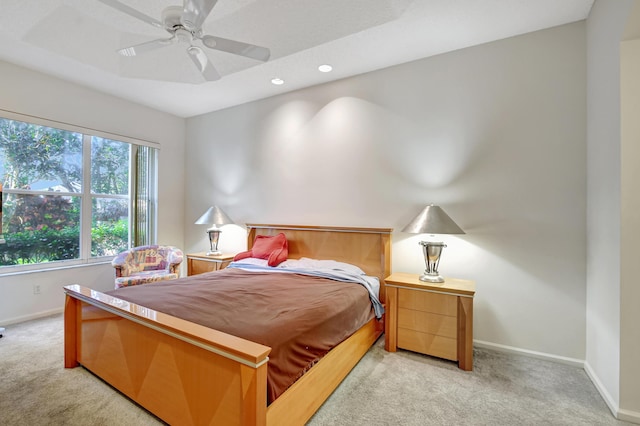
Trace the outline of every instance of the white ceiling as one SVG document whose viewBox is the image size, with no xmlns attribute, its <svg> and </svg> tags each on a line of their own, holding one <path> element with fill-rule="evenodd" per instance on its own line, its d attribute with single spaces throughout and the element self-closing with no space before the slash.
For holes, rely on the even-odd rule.
<svg viewBox="0 0 640 426">
<path fill-rule="evenodd" d="M 183 117 L 189 117 L 294 90 L 462 48 L 585 19 L 588 15 L 594 0 L 219 0 L 203 26 L 204 33 L 264 46 L 271 49 L 271 59 L 264 63 L 230 54 L 207 49 L 208 56 L 223 78 L 217 81 L 205 83 L 179 44 L 130 58 L 119 56 L 115 50 L 130 45 L 168 36 L 166 32 L 115 10 L 95 0 L 0 0 L 0 59 Z M 125 4 L 159 20 L 164 7 L 181 4 L 181 0 L 120 0 Z M 316 68 L 325 62 L 334 66 L 332 73 L 320 73 Z M 275 86 L 269 81 L 276 76 L 285 79 L 285 85 Z"/>
</svg>

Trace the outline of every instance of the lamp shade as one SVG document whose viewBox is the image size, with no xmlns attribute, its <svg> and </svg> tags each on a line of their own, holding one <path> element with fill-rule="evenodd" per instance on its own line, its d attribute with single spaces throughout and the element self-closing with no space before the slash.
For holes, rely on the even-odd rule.
<svg viewBox="0 0 640 426">
<path fill-rule="evenodd" d="M 234 224 L 233 220 L 221 209 L 217 206 L 212 206 L 199 218 L 196 220 L 195 224 L 217 225 Z"/>
<path fill-rule="evenodd" d="M 403 228 L 402 232 L 417 234 L 466 234 L 444 211 L 441 207 L 432 204 L 427 206 L 408 224 Z"/>
</svg>

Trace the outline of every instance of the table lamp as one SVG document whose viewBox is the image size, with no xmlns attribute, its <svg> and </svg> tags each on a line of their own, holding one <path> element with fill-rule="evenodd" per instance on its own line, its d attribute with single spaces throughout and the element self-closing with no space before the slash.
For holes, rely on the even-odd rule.
<svg viewBox="0 0 640 426">
<path fill-rule="evenodd" d="M 210 251 L 205 254 L 209 255 L 218 255 L 222 254 L 218 249 L 218 244 L 221 230 L 218 226 L 234 223 L 224 211 L 217 206 L 211 206 L 194 224 L 201 224 L 212 225 L 206 232 L 208 233 L 210 244 Z"/>
<path fill-rule="evenodd" d="M 407 225 L 401 231 L 416 234 L 466 234 L 444 211 L 441 207 L 431 204 L 426 207 Z M 442 242 L 421 241 L 419 244 L 423 247 L 423 252 L 426 268 L 424 274 L 419 277 L 421 281 L 438 283 L 444 282 L 444 278 L 438 273 L 438 268 L 442 249 L 447 246 Z"/>
</svg>

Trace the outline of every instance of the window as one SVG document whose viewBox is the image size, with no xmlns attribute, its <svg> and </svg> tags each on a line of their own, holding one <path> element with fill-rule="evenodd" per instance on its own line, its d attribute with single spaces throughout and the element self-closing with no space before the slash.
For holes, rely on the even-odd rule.
<svg viewBox="0 0 640 426">
<path fill-rule="evenodd" d="M 4 243 L 0 244 L 0 273 L 19 265 L 34 265 L 39 268 L 50 262 L 84 263 L 116 254 L 134 245 L 150 244 L 155 241 L 155 195 L 156 181 L 155 164 L 158 150 L 130 139 L 77 128 L 60 123 L 53 123 L 27 117 L 28 121 L 19 120 L 25 117 L 4 113 L 8 118 L 0 117 L 0 170 L 2 202 L 0 217 Z"/>
</svg>

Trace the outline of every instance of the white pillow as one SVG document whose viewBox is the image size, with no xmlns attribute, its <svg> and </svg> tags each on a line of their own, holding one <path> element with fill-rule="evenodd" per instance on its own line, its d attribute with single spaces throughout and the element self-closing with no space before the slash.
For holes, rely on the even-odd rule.
<svg viewBox="0 0 640 426">
<path fill-rule="evenodd" d="M 302 258 L 297 260 L 293 259 L 289 259 L 279 265 L 279 267 L 286 268 L 312 269 L 315 270 L 328 270 L 326 269 L 342 271 L 354 275 L 365 275 L 365 272 L 357 266 L 350 264 L 333 260 L 323 260 L 306 258 Z"/>
<path fill-rule="evenodd" d="M 237 261 L 233 261 L 234 265 L 250 265 L 263 266 L 267 267 L 268 265 L 268 260 L 266 259 L 255 258 L 249 257 L 250 258 L 245 258 Z"/>
</svg>

